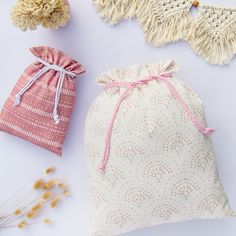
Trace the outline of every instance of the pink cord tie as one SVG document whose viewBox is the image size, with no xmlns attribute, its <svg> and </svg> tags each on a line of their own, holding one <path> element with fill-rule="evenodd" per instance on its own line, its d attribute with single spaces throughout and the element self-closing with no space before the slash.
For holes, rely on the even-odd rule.
<svg viewBox="0 0 236 236">
<path fill-rule="evenodd" d="M 139 87 L 137 86 L 147 84 L 151 81 L 158 80 L 164 82 L 165 84 L 180 104 L 185 112 L 187 113 L 193 123 L 196 127 L 203 135 L 208 136 L 214 133 L 215 131 L 214 129 L 205 127 L 205 125 L 199 122 L 197 118 L 190 109 L 169 79 L 174 75 L 171 73 L 161 73 L 160 75 L 154 76 L 149 76 L 144 79 L 133 82 L 113 82 L 105 86 L 105 89 L 107 89 L 115 87 L 126 87 L 126 89 L 122 94 L 119 99 L 116 105 L 107 131 L 106 138 L 106 143 L 103 158 L 99 167 L 99 168 L 103 173 L 105 170 L 106 166 L 109 159 L 111 138 L 113 126 L 118 113 L 120 107 L 123 100 L 130 95 L 134 88 Z"/>
</svg>

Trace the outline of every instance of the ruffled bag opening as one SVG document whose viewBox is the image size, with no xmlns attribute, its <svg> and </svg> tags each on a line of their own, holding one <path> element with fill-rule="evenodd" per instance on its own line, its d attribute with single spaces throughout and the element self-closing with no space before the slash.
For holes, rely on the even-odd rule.
<svg viewBox="0 0 236 236">
<path fill-rule="evenodd" d="M 177 65 L 175 61 L 171 60 L 165 60 L 152 64 L 141 64 L 143 65 L 137 64 L 132 66 L 124 69 L 113 69 L 104 73 L 101 74 L 97 79 L 97 83 L 101 86 L 103 87 L 108 84 L 114 82 L 127 82 L 136 81 L 142 79 L 143 79 L 148 76 L 156 76 L 166 72 L 167 73 L 173 73 L 173 74 L 178 71 L 179 66 Z"/>
<path fill-rule="evenodd" d="M 51 64 L 54 64 L 64 68 L 65 69 L 77 75 L 79 75 L 85 72 L 85 68 L 77 61 L 68 55 L 61 51 L 57 49 L 52 48 L 47 46 L 37 46 L 39 47 L 34 47 L 30 48 L 30 51 L 37 57 Z"/>
</svg>

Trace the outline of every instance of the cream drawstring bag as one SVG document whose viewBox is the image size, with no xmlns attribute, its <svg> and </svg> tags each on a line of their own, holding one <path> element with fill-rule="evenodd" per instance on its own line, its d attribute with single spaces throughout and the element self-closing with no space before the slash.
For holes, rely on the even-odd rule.
<svg viewBox="0 0 236 236">
<path fill-rule="evenodd" d="M 234 212 L 230 208 L 227 197 L 219 179 L 211 141 L 209 135 L 213 133 L 213 129 L 206 128 L 206 120 L 203 105 L 197 94 L 183 83 L 174 77 L 177 67 L 173 61 L 166 61 L 151 65 L 136 65 L 124 70 L 112 70 L 99 76 L 97 81 L 105 89 L 94 102 L 88 114 L 85 131 L 85 137 L 88 162 L 88 169 L 92 195 L 91 220 L 91 236 L 108 236 L 115 235 L 141 228 L 158 224 L 175 222 L 193 219 L 217 218 L 233 216 Z"/>
</svg>

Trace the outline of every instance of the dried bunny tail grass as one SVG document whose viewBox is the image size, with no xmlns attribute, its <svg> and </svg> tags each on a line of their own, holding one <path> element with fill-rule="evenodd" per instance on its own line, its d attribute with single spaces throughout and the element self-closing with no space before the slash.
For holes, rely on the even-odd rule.
<svg viewBox="0 0 236 236">
<path fill-rule="evenodd" d="M 30 219 L 34 218 L 38 216 L 38 211 L 31 211 L 27 213 L 26 216 L 26 217 Z"/>
<path fill-rule="evenodd" d="M 50 167 L 46 169 L 45 168 L 45 172 L 44 170 L 45 174 L 48 174 L 46 175 L 54 173 L 56 169 L 54 167 Z"/>
<path fill-rule="evenodd" d="M 63 1 L 55 7 L 55 8 L 48 16 L 44 17 L 41 18 L 41 22 L 44 27 L 54 29 L 65 26 L 68 22 L 70 18 L 70 8 L 68 4 L 64 1 Z"/>
<path fill-rule="evenodd" d="M 27 222 L 25 221 L 21 221 L 20 223 L 19 221 L 18 228 L 23 229 L 25 229 L 27 226 Z"/>
<path fill-rule="evenodd" d="M 37 29 L 37 27 L 39 24 L 39 22 L 40 18 L 35 16 L 30 12 L 26 11 L 19 3 L 14 6 L 13 7 L 11 11 L 11 17 L 13 24 L 14 25 L 19 28 L 23 31 L 27 31 L 28 29 L 33 30 Z"/>
<path fill-rule="evenodd" d="M 67 197 L 70 196 L 71 196 L 71 192 L 67 190 L 64 190 L 63 193 L 63 195 Z"/>
<path fill-rule="evenodd" d="M 137 0 L 93 0 L 95 7 L 99 13 L 101 17 L 105 19 L 106 21 L 111 23 L 112 24 L 116 24 L 121 21 L 121 20 L 130 18 L 135 16 L 136 4 L 136 3 L 140 2 Z"/>
<path fill-rule="evenodd" d="M 57 196 L 52 199 L 50 204 L 51 208 L 55 208 L 57 205 L 60 199 L 60 198 L 61 197 Z"/>
<path fill-rule="evenodd" d="M 42 198 L 43 200 L 47 200 L 51 198 L 53 194 L 54 193 L 50 192 L 46 191 L 48 192 L 44 192 L 42 196 Z"/>
<path fill-rule="evenodd" d="M 42 189 L 45 183 L 44 183 L 43 179 L 39 179 L 34 183 L 33 187 L 35 190 L 40 189 Z"/>
<path fill-rule="evenodd" d="M 43 187 L 43 190 L 50 190 L 54 188 L 56 185 L 57 187 L 58 181 L 57 179 L 50 179 L 52 180 L 48 180 L 47 183 L 46 181 Z"/>
<path fill-rule="evenodd" d="M 215 65 L 221 65 L 228 64 L 233 57 L 236 52 L 236 20 L 227 27 L 226 28 L 216 32 L 207 24 L 204 18 L 200 16 L 194 22 L 193 20 L 192 26 L 186 38 L 186 40 L 197 54 L 205 59 L 209 63 Z"/>
<path fill-rule="evenodd" d="M 31 210 L 33 212 L 39 211 L 41 208 L 42 210 L 43 204 L 44 203 L 38 203 L 32 207 Z"/>
<path fill-rule="evenodd" d="M 53 223 L 51 219 L 46 218 L 46 219 L 43 220 L 43 223 L 46 224 L 52 224 Z"/>
<path fill-rule="evenodd" d="M 18 216 L 18 215 L 22 214 L 22 210 L 21 209 L 17 209 L 14 211 L 14 215 Z"/>
<path fill-rule="evenodd" d="M 29 222 L 26 226 L 24 219 L 31 220 L 32 220 L 38 217 L 42 210 L 46 207 L 49 202 L 50 207 L 54 209 L 57 205 L 59 200 L 62 196 L 66 196 L 62 190 L 58 189 L 53 192 L 42 192 L 44 193 L 40 196 L 36 198 L 30 199 L 25 201 L 25 199 L 23 200 L 25 204 L 21 205 L 21 201 L 16 204 L 21 206 L 12 212 L 12 214 L 7 214 L 7 216 L 2 218 L 0 218 L 0 229 L 5 229 L 9 228 L 16 227 L 23 229 L 27 226 L 29 226 L 38 223 L 36 222 Z M 20 220 L 22 220 L 18 223 L 16 223 Z M 41 190 L 36 190 L 39 191 L 43 191 Z"/>
<path fill-rule="evenodd" d="M 59 182 L 58 185 L 59 188 L 65 190 L 69 189 L 68 188 L 66 184 L 62 182 Z"/>
<path fill-rule="evenodd" d="M 47 219 L 44 219 L 40 221 L 32 222 L 28 222 L 24 220 L 20 221 L 18 224 L 14 224 L 6 226 L 7 227 L 1 227 L 0 225 L 0 230 L 4 228 L 5 229 L 18 227 L 20 229 L 24 229 L 30 226 L 42 223 L 44 224 L 48 224 L 47 225 L 54 223 L 53 222 L 51 219 L 45 218 Z"/>
<path fill-rule="evenodd" d="M 175 42 L 183 38 L 184 34 L 189 27 L 189 24 L 191 16 L 189 12 L 190 10 L 191 4 L 187 5 L 180 10 L 173 12 L 165 12 L 162 6 L 158 6 L 156 1 L 144 0 L 140 2 L 143 3 L 138 5 L 136 12 L 136 16 L 140 25 L 144 32 L 145 38 L 147 42 L 154 46 L 163 46 L 168 43 Z"/>
<path fill-rule="evenodd" d="M 38 221 L 34 220 L 39 217 L 43 214 L 46 207 L 55 208 L 57 207 L 58 203 L 66 197 L 70 195 L 67 185 L 55 178 L 50 178 L 46 180 L 39 178 L 32 186 L 23 188 L 12 196 L 0 206 L 0 230 L 17 227 L 23 229 L 32 225 L 40 223 L 50 224 L 51 220 Z M 44 173 L 49 174 L 55 171 L 55 168 L 49 166 Z"/>
</svg>

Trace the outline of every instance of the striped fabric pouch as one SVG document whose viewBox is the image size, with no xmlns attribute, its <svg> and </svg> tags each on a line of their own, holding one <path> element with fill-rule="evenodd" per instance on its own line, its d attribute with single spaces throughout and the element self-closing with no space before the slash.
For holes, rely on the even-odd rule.
<svg viewBox="0 0 236 236">
<path fill-rule="evenodd" d="M 83 66 L 69 56 L 58 50 L 46 46 L 32 47 L 30 50 L 36 58 L 36 62 L 32 64 L 24 71 L 6 102 L 0 115 L 0 130 L 9 134 L 20 137 L 30 142 L 46 149 L 61 156 L 62 154 L 62 146 L 67 132 L 75 98 L 76 82 L 76 76 L 84 72 Z"/>
</svg>

